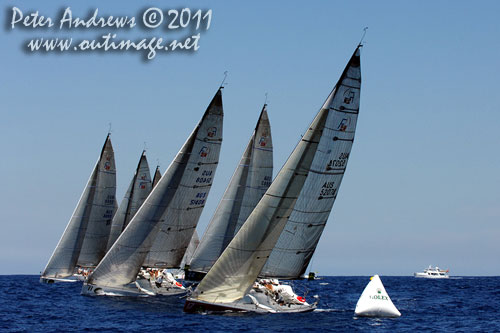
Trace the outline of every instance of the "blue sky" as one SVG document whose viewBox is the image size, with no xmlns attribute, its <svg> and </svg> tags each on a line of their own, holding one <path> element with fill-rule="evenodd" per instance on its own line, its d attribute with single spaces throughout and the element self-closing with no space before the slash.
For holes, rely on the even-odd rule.
<svg viewBox="0 0 500 333">
<path fill-rule="evenodd" d="M 493 1 L 348 1 L 258 1 L 246 2 L 214 1 L 152 1 L 148 3 L 115 1 L 68 1 L 64 2 L 14 1 L 2 4 L 0 75 L 0 122 L 3 186 L 0 196 L 0 274 L 37 274 L 44 267 L 68 221 L 100 151 L 111 122 L 117 166 L 118 196 L 121 201 L 146 141 L 151 169 L 158 159 L 164 171 L 204 111 L 227 70 L 229 74 L 224 92 L 224 141 L 214 185 L 198 226 L 202 234 L 237 164 L 255 124 L 267 92 L 274 147 L 275 173 L 279 170 L 337 80 L 359 40 L 365 25 L 369 27 L 362 53 L 362 77 L 361 106 L 355 143 L 340 191 L 312 263 L 312 269 L 324 275 L 408 275 L 431 264 L 447 268 L 455 275 L 500 275 L 500 209 L 499 106 L 498 79 L 500 72 L 500 3 Z M 39 10 L 41 14 L 56 17 L 60 9 L 70 6 L 74 14 L 85 17 L 88 11 L 97 8 L 105 15 L 138 15 L 149 5 L 164 9 L 189 7 L 213 10 L 211 29 L 202 33 L 198 52 L 161 54 L 146 63 L 138 53 L 28 54 L 20 49 L 25 40 L 36 37 L 96 37 L 111 30 L 67 31 L 7 28 L 12 5 L 24 11 Z M 190 31 L 171 33 L 164 30 L 147 31 L 135 28 L 130 31 L 115 31 L 122 39 L 143 36 L 181 37 Z"/>
</svg>

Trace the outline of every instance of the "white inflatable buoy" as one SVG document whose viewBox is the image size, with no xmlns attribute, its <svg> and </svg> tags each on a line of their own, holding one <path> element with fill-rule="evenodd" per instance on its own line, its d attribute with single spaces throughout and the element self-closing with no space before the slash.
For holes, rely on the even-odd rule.
<svg viewBox="0 0 500 333">
<path fill-rule="evenodd" d="M 370 278 L 371 280 L 365 288 L 358 301 L 355 310 L 355 314 L 359 316 L 372 317 L 400 317 L 401 314 L 392 302 L 385 289 L 378 275 L 376 275 Z"/>
</svg>

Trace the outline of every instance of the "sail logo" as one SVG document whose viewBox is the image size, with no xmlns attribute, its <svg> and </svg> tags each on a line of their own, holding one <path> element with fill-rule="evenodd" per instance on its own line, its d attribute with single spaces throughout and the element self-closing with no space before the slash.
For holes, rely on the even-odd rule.
<svg viewBox="0 0 500 333">
<path fill-rule="evenodd" d="M 142 180 L 146 180 L 146 174 L 142 174 L 140 178 Z"/>
<path fill-rule="evenodd" d="M 347 89 L 344 93 L 344 104 L 352 104 L 350 103 L 354 100 L 355 94 L 355 92 L 353 90 L 349 89 Z"/>
<path fill-rule="evenodd" d="M 106 161 L 104 165 L 104 169 L 106 170 L 110 170 L 111 166 L 111 163 L 108 161 Z"/>
<path fill-rule="evenodd" d="M 200 151 L 199 153 L 200 157 L 206 157 L 208 155 L 209 151 L 210 151 L 208 147 L 204 146 L 203 146 Z"/>
<path fill-rule="evenodd" d="M 267 145 L 267 140 L 268 134 L 267 132 L 263 132 L 261 138 L 259 140 L 259 146 L 264 147 Z"/>
<path fill-rule="evenodd" d="M 210 127 L 207 132 L 207 136 L 211 138 L 216 136 L 217 132 L 217 128 L 215 127 Z"/>
<path fill-rule="evenodd" d="M 342 132 L 346 131 L 348 127 L 350 124 L 350 118 L 343 118 L 340 122 L 338 126 L 337 125 L 337 130 L 342 131 Z"/>
<path fill-rule="evenodd" d="M 146 184 L 148 183 L 145 182 L 140 182 L 140 189 L 145 189 L 146 188 Z"/>
</svg>

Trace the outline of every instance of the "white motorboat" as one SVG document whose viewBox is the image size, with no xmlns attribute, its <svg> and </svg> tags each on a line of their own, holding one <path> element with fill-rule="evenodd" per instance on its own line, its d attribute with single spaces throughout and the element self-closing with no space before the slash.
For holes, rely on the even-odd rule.
<svg viewBox="0 0 500 333">
<path fill-rule="evenodd" d="M 421 272 L 417 272 L 413 275 L 418 278 L 429 278 L 434 279 L 445 278 L 449 278 L 449 270 L 443 270 L 436 266 L 437 267 L 432 267 L 430 264 L 429 267 L 423 270 L 425 271 Z"/>
</svg>

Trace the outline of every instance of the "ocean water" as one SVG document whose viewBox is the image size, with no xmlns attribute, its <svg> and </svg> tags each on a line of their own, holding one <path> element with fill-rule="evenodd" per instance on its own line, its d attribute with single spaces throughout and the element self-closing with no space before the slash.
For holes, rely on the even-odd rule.
<svg viewBox="0 0 500 333">
<path fill-rule="evenodd" d="M 380 277 L 393 302 L 403 315 L 399 318 L 391 319 L 358 318 L 354 316 L 355 305 L 370 277 L 325 277 L 318 281 L 294 281 L 294 287 L 299 294 L 307 293 L 307 300 L 312 301 L 312 295 L 320 295 L 318 310 L 309 313 L 295 314 L 186 314 L 182 311 L 184 300 L 177 297 L 129 298 L 119 297 L 86 297 L 80 295 L 81 283 L 61 283 L 49 285 L 38 283 L 38 276 L 28 275 L 0 276 L 0 331 L 15 332 L 58 332 L 81 331 L 120 332 L 157 332 L 161 331 L 192 332 L 245 332 L 249 331 L 264 332 L 325 332 L 329 331 L 348 332 L 364 331 L 368 332 L 387 331 L 463 331 L 500 332 L 500 277 L 458 277 L 442 280 L 417 279 L 412 277 Z"/>
</svg>

